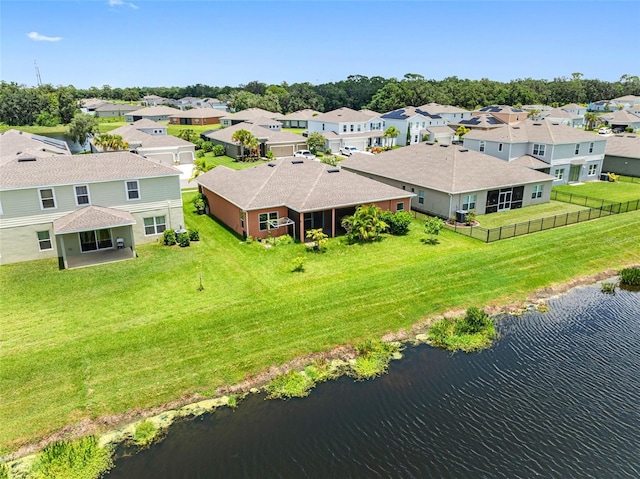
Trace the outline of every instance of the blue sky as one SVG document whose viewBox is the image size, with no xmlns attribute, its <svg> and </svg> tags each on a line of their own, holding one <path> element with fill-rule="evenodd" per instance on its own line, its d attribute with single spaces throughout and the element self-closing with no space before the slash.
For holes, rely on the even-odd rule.
<svg viewBox="0 0 640 479">
<path fill-rule="evenodd" d="M 503 81 L 519 78 L 551 79 L 581 72 L 584 77 L 615 81 L 623 74 L 640 75 L 640 3 L 636 1 L 402 1 L 254 1 L 90 0 L 60 1 L 0 0 L 0 79 L 28 85 L 36 84 L 34 59 L 38 64 L 43 82 L 85 88 L 107 84 L 113 87 L 142 86 L 183 86 L 199 83 L 217 86 L 236 86 L 256 80 L 270 84 L 308 82 L 315 84 L 342 80 L 352 74 L 402 78 L 405 73 L 417 73 L 436 81 L 448 76 Z"/>
</svg>

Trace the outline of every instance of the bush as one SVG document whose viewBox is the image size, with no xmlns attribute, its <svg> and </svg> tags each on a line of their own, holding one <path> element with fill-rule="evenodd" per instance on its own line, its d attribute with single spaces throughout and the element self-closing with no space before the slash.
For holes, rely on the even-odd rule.
<svg viewBox="0 0 640 479">
<path fill-rule="evenodd" d="M 196 158 L 203 158 L 205 157 L 205 153 L 202 149 L 198 149 L 197 151 L 196 149 Z"/>
<path fill-rule="evenodd" d="M 274 155 L 273 151 L 270 150 L 266 152 L 266 157 L 270 160 L 271 160 L 275 159 L 275 155 Z"/>
<path fill-rule="evenodd" d="M 248 244 L 252 244 L 254 242 L 254 238 L 250 235 L 248 235 L 245 239 L 245 243 Z"/>
<path fill-rule="evenodd" d="M 275 377 L 266 387 L 267 397 L 271 399 L 275 398 L 286 399 L 294 397 L 306 397 L 315 385 L 315 383 L 312 378 L 308 377 L 306 374 L 295 371 Z"/>
<path fill-rule="evenodd" d="M 213 146 L 212 151 L 213 155 L 216 156 L 216 157 L 225 155 L 225 148 L 223 145 L 217 144 Z"/>
<path fill-rule="evenodd" d="M 190 246 L 190 239 L 189 234 L 185 232 L 186 233 L 179 233 L 177 236 L 177 243 L 178 243 L 180 247 L 186 247 Z"/>
<path fill-rule="evenodd" d="M 189 240 L 192 241 L 196 242 L 200 240 L 199 233 L 199 231 L 197 230 L 190 230 L 188 233 Z"/>
<path fill-rule="evenodd" d="M 620 271 L 620 280 L 621 284 L 629 285 L 634 286 L 640 286 L 640 267 L 629 267 L 631 268 L 626 268 Z"/>
<path fill-rule="evenodd" d="M 389 211 L 383 211 L 380 217 L 388 226 L 387 231 L 393 235 L 406 235 L 409 231 L 412 219 L 411 214 L 405 211 L 398 211 L 394 213 Z"/>
<path fill-rule="evenodd" d="M 160 431 L 151 421 L 145 420 L 136 426 L 136 427 L 133 439 L 134 444 L 142 448 L 147 447 L 152 444 Z"/>
<path fill-rule="evenodd" d="M 275 240 L 277 245 L 284 245 L 293 244 L 295 241 L 293 237 L 287 234 L 275 238 L 277 239 Z"/>
<path fill-rule="evenodd" d="M 99 447 L 97 437 L 89 436 L 73 442 L 56 442 L 46 447 L 39 455 L 32 467 L 29 477 L 35 479 L 55 478 L 60 479 L 96 479 L 102 476 L 104 472 L 113 467 L 112 454 L 111 449 Z"/>
<path fill-rule="evenodd" d="M 472 225 L 476 219 L 476 214 L 474 210 L 469 210 L 465 217 L 465 221 L 466 225 Z"/>
<path fill-rule="evenodd" d="M 476 307 L 470 307 L 467 311 L 465 317 L 457 319 L 454 326 L 454 334 L 474 334 L 479 332 L 487 326 L 492 323 L 492 319 L 484 311 L 479 309 Z"/>
<path fill-rule="evenodd" d="M 356 346 L 359 355 L 351 365 L 351 370 L 349 374 L 357 379 L 361 380 L 374 378 L 382 374 L 387 372 L 389 363 L 393 357 L 400 354 L 401 346 L 396 343 L 392 343 L 379 341 L 368 340 Z"/>
<path fill-rule="evenodd" d="M 209 141 L 206 141 L 202 143 L 202 148 L 206 153 L 211 152 L 212 152 L 213 148 L 213 144 Z"/>
<path fill-rule="evenodd" d="M 164 231 L 163 235 L 163 239 L 164 245 L 168 246 L 172 246 L 176 244 L 177 240 L 175 230 L 171 229 L 168 229 Z"/>
<path fill-rule="evenodd" d="M 305 258 L 300 256 L 293 258 L 291 262 L 291 272 L 303 272 L 305 268 L 304 269 Z"/>
</svg>

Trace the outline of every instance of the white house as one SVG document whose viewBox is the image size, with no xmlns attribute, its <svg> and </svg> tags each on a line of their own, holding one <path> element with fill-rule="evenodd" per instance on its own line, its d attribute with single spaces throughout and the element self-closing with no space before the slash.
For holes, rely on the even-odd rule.
<svg viewBox="0 0 640 479">
<path fill-rule="evenodd" d="M 357 111 L 344 107 L 318 115 L 307 120 L 309 134 L 317 132 L 326 137 L 326 148 L 336 151 L 345 146 L 353 146 L 363 151 L 369 147 L 381 145 L 385 126 L 385 122 L 376 112 Z"/>
<path fill-rule="evenodd" d="M 427 128 L 447 125 L 448 121 L 439 115 L 429 113 L 419 108 L 408 106 L 381 115 L 385 125 L 385 129 L 393 126 L 397 128 L 400 132 L 397 138 L 396 143 L 401 146 L 413 144 L 423 141 L 423 137 L 431 135 L 426 130 Z"/>
</svg>

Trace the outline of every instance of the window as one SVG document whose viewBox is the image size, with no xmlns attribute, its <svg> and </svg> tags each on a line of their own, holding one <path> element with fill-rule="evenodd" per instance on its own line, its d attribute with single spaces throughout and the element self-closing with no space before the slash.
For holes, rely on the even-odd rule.
<svg viewBox="0 0 640 479">
<path fill-rule="evenodd" d="M 194 119 L 195 124 L 199 124 L 200 122 L 200 120 L 196 118 L 197 119 Z"/>
<path fill-rule="evenodd" d="M 164 232 L 166 228 L 166 220 L 165 216 L 158 216 L 156 217 L 148 217 L 143 219 L 144 225 L 145 235 L 151 235 L 160 234 Z"/>
<path fill-rule="evenodd" d="M 475 210 L 476 206 L 476 201 L 477 197 L 474 193 L 474 195 L 467 195 L 463 197 L 463 201 L 462 208 L 464 210 L 470 211 L 471 210 Z"/>
<path fill-rule="evenodd" d="M 240 212 L 240 225 L 243 230 L 244 230 L 244 224 L 245 214 L 244 212 Z"/>
<path fill-rule="evenodd" d="M 593 153 L 594 149 L 594 142 L 591 142 L 589 145 L 589 153 Z"/>
<path fill-rule="evenodd" d="M 55 197 L 53 189 L 40 189 L 39 192 L 41 203 L 41 208 L 44 209 L 56 208 L 56 204 Z"/>
<path fill-rule="evenodd" d="M 353 132 L 354 130 L 354 126 L 352 123 L 350 126 L 350 132 Z"/>
<path fill-rule="evenodd" d="M 498 151 L 501 152 L 503 151 L 503 144 L 501 143 L 499 143 L 498 147 Z"/>
<path fill-rule="evenodd" d="M 361 131 L 361 126 L 362 125 L 358 124 L 357 129 L 358 133 L 359 132 Z"/>
<path fill-rule="evenodd" d="M 113 244 L 111 236 L 111 231 L 108 229 L 103 229 L 101 230 L 84 231 L 79 233 L 80 243 L 82 252 L 87 252 L 113 248 Z"/>
<path fill-rule="evenodd" d="M 323 122 L 322 127 L 323 132 L 325 129 L 325 125 Z"/>
<path fill-rule="evenodd" d="M 277 220 L 278 218 L 278 212 L 272 212 L 268 213 L 261 213 L 259 216 L 259 229 L 260 231 L 264 231 L 270 229 L 268 222 L 270 220 Z"/>
<path fill-rule="evenodd" d="M 39 249 L 40 251 L 44 251 L 51 250 L 52 248 L 52 243 L 50 237 L 50 232 L 48 231 L 39 231 L 38 233 L 37 231 L 37 236 L 39 244 Z"/>
<path fill-rule="evenodd" d="M 419 190 L 418 195 L 418 203 L 420 204 L 424 204 L 424 192 L 423 190 Z"/>
<path fill-rule="evenodd" d="M 576 144 L 575 147 L 575 149 L 574 154 L 578 155 L 580 150 L 580 144 Z"/>
<path fill-rule="evenodd" d="M 76 206 L 89 205 L 90 201 L 89 195 L 88 186 L 84 185 L 79 186 L 74 187 L 76 202 Z"/>
<path fill-rule="evenodd" d="M 532 189 L 532 194 L 531 198 L 533 199 L 540 198 L 542 197 L 543 189 L 543 185 L 534 185 Z"/>
<path fill-rule="evenodd" d="M 137 180 L 132 180 L 134 181 L 127 181 L 126 183 L 127 199 L 129 200 L 133 200 L 140 199 L 139 185 Z"/>
<path fill-rule="evenodd" d="M 404 211 L 404 202 L 398 202 L 396 205 L 396 212 L 403 211 Z"/>
<path fill-rule="evenodd" d="M 547 145 L 541 144 L 534 144 L 533 147 L 533 155 L 544 156 L 545 154 L 545 146 Z"/>
<path fill-rule="evenodd" d="M 479 150 L 480 152 L 484 152 L 485 150 L 486 142 L 483 140 L 481 140 L 479 146 Z"/>
<path fill-rule="evenodd" d="M 597 165 L 595 164 L 591 164 L 590 166 L 589 164 L 588 176 L 595 176 L 597 173 Z"/>
<path fill-rule="evenodd" d="M 563 180 L 564 176 L 564 169 L 557 169 L 555 172 L 556 181 L 557 180 Z"/>
<path fill-rule="evenodd" d="M 346 132 L 347 130 L 347 126 L 345 125 L 343 125 L 343 132 Z"/>
</svg>

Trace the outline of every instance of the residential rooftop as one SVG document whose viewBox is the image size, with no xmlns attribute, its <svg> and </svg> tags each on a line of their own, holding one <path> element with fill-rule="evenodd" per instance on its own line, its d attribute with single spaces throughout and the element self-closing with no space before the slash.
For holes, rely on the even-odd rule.
<svg viewBox="0 0 640 479">
<path fill-rule="evenodd" d="M 474 130 L 465 135 L 464 139 L 473 139 L 495 141 L 510 143 L 525 143 L 532 142 L 550 144 L 560 144 L 591 141 L 606 141 L 606 139 L 590 133 L 565 125 L 557 124 L 545 119 L 539 120 L 534 120 L 528 119 L 515 126 L 504 125 L 494 129 L 485 131 Z"/>
</svg>

